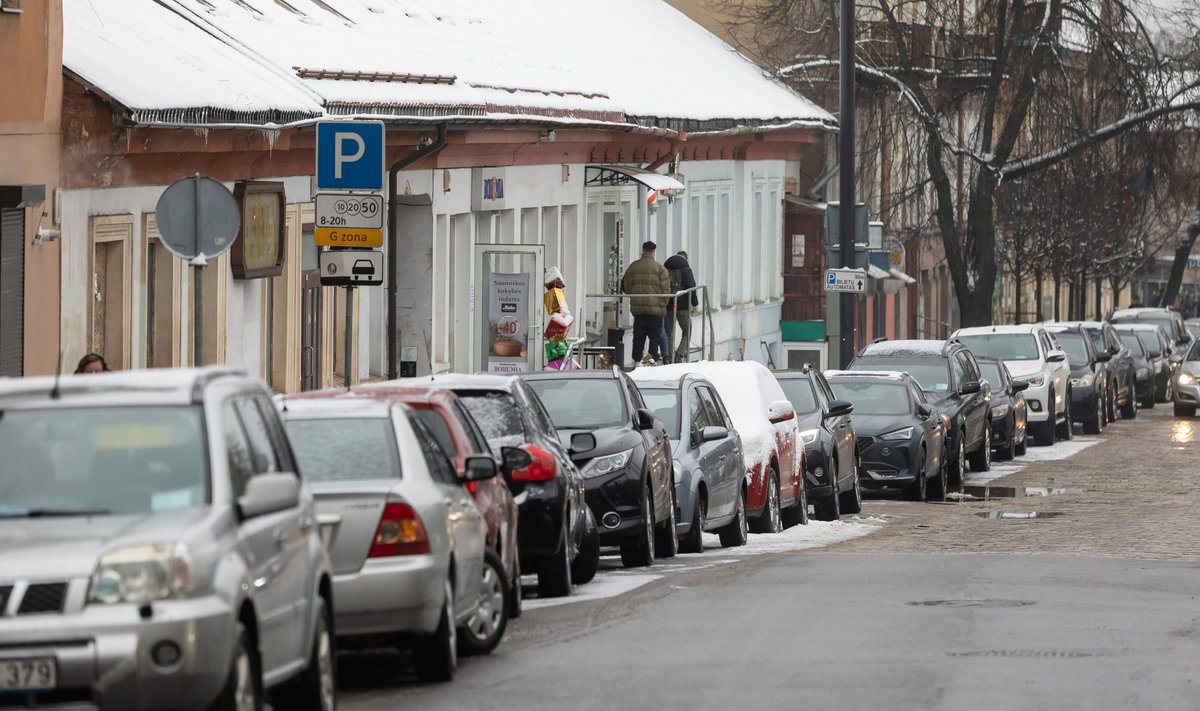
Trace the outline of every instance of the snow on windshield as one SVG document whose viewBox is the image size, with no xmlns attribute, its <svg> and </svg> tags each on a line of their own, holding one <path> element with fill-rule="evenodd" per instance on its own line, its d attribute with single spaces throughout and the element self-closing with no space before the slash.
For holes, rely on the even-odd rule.
<svg viewBox="0 0 1200 711">
<path fill-rule="evenodd" d="M 1015 361 L 1038 360 L 1040 356 L 1035 336 L 1027 333 L 985 333 L 987 334 L 959 335 L 958 340 L 968 347 L 976 357 L 989 357 L 1005 360 Z"/>
<path fill-rule="evenodd" d="M 942 358 L 917 358 L 909 359 L 889 357 L 890 358 L 857 358 L 849 364 L 852 371 L 896 370 L 906 372 L 920 384 L 923 390 L 929 393 L 940 394 L 948 392 L 950 388 L 950 373 L 947 361 Z"/>
<path fill-rule="evenodd" d="M 504 393 L 489 393 L 481 395 L 460 395 L 460 401 L 467 409 L 478 424 L 494 453 L 499 455 L 503 447 L 515 447 L 524 444 L 528 441 L 517 405 L 512 396 Z"/>
</svg>

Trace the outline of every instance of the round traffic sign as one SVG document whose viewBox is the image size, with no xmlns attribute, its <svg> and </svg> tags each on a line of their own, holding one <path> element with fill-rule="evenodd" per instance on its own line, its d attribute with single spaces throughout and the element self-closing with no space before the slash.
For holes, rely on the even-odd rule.
<svg viewBox="0 0 1200 711">
<path fill-rule="evenodd" d="M 219 256 L 232 247 L 241 226 L 240 210 L 232 193 L 221 183 L 211 178 L 197 175 L 178 180 L 165 190 L 156 205 L 156 221 L 161 243 L 173 254 L 183 259 L 190 260 L 202 255 L 207 259 Z"/>
</svg>

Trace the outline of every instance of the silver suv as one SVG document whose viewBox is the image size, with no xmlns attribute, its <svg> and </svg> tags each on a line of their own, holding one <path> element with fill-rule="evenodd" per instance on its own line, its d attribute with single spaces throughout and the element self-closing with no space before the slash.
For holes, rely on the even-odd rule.
<svg viewBox="0 0 1200 711">
<path fill-rule="evenodd" d="M 296 473 L 292 450 L 266 389 L 256 380 L 226 369 L 148 371 L 0 381 L 0 586 L 0 699 L 32 706 L 115 709 L 261 709 L 265 688 L 271 687 L 276 709 L 333 709 L 335 688 L 330 572 L 309 491 Z"/>
</svg>

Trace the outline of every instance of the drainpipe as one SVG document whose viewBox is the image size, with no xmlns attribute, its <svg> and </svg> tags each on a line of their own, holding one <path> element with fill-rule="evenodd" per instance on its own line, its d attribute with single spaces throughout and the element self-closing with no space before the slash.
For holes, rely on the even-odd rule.
<svg viewBox="0 0 1200 711">
<path fill-rule="evenodd" d="M 835 163 L 815 181 L 810 190 L 806 193 L 806 197 L 816 200 L 820 200 L 820 191 L 837 173 L 841 163 Z"/>
<path fill-rule="evenodd" d="M 400 244 L 398 224 L 397 197 L 398 174 L 406 167 L 438 151 L 446 145 L 447 124 L 443 122 L 437 125 L 437 139 L 429 145 L 420 148 L 396 162 L 389 168 L 389 182 L 388 208 L 389 228 L 388 239 L 387 328 L 388 380 L 398 379 L 399 356 L 397 332 L 397 323 L 396 302 L 398 295 L 398 263 Z"/>
</svg>

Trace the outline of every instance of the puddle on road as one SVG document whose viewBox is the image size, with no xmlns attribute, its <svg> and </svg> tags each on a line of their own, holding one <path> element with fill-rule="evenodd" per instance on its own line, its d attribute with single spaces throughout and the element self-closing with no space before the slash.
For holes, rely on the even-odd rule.
<svg viewBox="0 0 1200 711">
<path fill-rule="evenodd" d="M 1078 487 L 1058 487 L 1054 488 L 1046 487 L 1025 487 L 1023 490 L 1023 496 L 1027 497 L 1038 496 L 1049 496 L 1079 494 L 1084 493 L 1085 489 Z"/>
<path fill-rule="evenodd" d="M 1012 511 L 988 511 L 980 512 L 976 515 L 984 518 L 993 519 L 1016 520 L 1025 520 L 1049 518 L 1060 516 L 1061 512 L 1040 512 L 1032 511 L 1028 512 Z"/>
<path fill-rule="evenodd" d="M 1192 443 L 1196 441 L 1196 430 L 1195 425 L 1192 421 L 1186 420 L 1176 420 L 1173 424 L 1170 439 L 1174 443 Z"/>
<path fill-rule="evenodd" d="M 965 486 L 963 490 L 963 499 L 970 500 L 966 497 L 985 500 L 1008 498 L 1041 497 L 1080 494 L 1085 493 L 1085 489 L 1078 487 L 1016 487 L 994 486 Z"/>
<path fill-rule="evenodd" d="M 955 599 L 910 601 L 905 604 L 912 606 L 960 608 L 967 607 L 981 607 L 998 608 L 1030 606 L 1036 604 L 1034 601 L 1011 599 L 1003 599 L 986 598 L 982 599 Z"/>
</svg>

